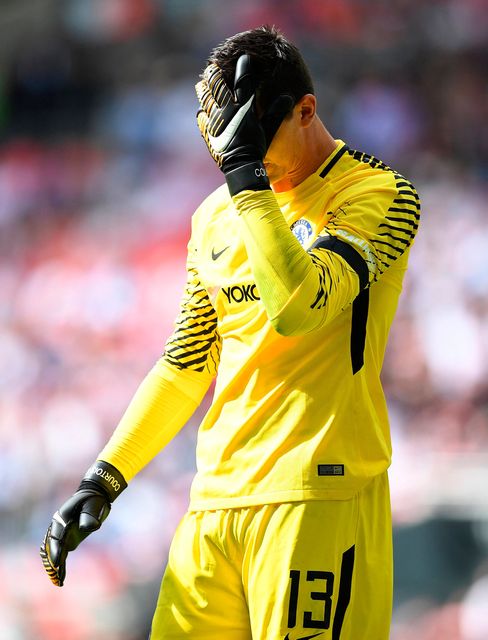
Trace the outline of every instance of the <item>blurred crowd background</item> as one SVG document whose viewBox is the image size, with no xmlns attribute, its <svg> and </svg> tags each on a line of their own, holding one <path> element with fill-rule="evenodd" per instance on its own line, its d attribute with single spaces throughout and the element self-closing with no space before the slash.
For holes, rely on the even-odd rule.
<svg viewBox="0 0 488 640">
<path fill-rule="evenodd" d="M 265 23 L 275 24 L 300 47 L 314 75 L 321 116 L 334 136 L 391 164 L 415 183 L 423 201 L 423 219 L 383 369 L 395 450 L 391 476 L 395 529 L 396 590 L 392 640 L 484 640 L 488 639 L 488 49 L 488 2 L 484 0 L 39 0 L 0 0 L 0 638 L 9 640 L 143 640 L 147 635 L 172 534 L 187 505 L 189 485 L 194 471 L 194 441 L 203 406 L 171 445 L 134 480 L 117 502 L 105 526 L 69 558 L 67 586 L 56 590 L 43 572 L 37 549 L 54 510 L 67 498 L 112 431 L 142 377 L 158 357 L 171 330 L 185 276 L 184 261 L 191 214 L 205 195 L 222 181 L 196 130 L 194 85 L 210 49 L 231 34 Z"/>
</svg>

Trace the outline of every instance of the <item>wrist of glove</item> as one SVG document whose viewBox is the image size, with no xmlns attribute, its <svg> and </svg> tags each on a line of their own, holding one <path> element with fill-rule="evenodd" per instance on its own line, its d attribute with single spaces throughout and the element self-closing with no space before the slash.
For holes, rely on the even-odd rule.
<svg viewBox="0 0 488 640">
<path fill-rule="evenodd" d="M 223 169 L 223 170 L 231 197 L 245 190 L 252 190 L 256 191 L 261 190 L 270 189 L 270 184 L 263 162 L 258 160 L 251 160 L 238 165 L 234 168 Z"/>
<path fill-rule="evenodd" d="M 45 570 L 53 583 L 57 586 L 63 586 L 66 574 L 66 560 L 69 552 L 75 550 L 82 541 L 91 533 L 99 528 L 110 512 L 111 504 L 115 499 L 127 486 L 122 474 L 114 467 L 108 463 L 101 461 L 97 461 L 86 473 L 74 495 L 69 498 L 56 512 L 53 517 L 40 548 L 40 553 Z"/>
<path fill-rule="evenodd" d="M 226 85 L 220 68 L 213 63 L 206 67 L 201 80 L 195 87 L 200 106 L 197 116 L 198 126 L 210 153 L 225 176 L 232 197 L 243 190 L 261 190 L 271 188 L 263 162 L 267 150 L 274 136 L 285 116 L 293 106 L 293 98 L 285 94 L 279 96 L 260 119 L 256 113 L 256 80 L 252 72 L 251 57 L 245 53 L 237 61 L 233 90 Z"/>
</svg>

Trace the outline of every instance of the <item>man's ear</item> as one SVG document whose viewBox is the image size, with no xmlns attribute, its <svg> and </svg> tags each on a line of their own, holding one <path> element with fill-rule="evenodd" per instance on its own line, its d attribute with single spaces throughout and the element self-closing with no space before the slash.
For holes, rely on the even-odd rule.
<svg viewBox="0 0 488 640">
<path fill-rule="evenodd" d="M 316 103 L 317 105 L 316 97 L 312 94 L 305 94 L 297 103 L 295 106 L 295 109 L 299 118 L 299 125 L 305 128 L 309 127 L 312 123 L 316 114 Z"/>
</svg>

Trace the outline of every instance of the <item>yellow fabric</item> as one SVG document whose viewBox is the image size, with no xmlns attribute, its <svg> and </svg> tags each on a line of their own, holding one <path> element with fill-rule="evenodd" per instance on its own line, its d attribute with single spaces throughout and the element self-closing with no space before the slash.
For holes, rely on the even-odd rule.
<svg viewBox="0 0 488 640">
<path fill-rule="evenodd" d="M 277 502 L 350 498 L 373 477 L 383 472 L 390 465 L 391 449 L 387 411 L 380 376 L 385 347 L 407 265 L 409 249 L 418 227 L 419 199 L 411 183 L 376 159 L 352 150 L 338 140 L 338 147 L 317 171 L 296 188 L 285 193 L 245 192 L 231 199 L 224 185 L 208 197 L 193 216 L 188 256 L 188 280 L 174 332 L 167 342 L 164 358 L 174 378 L 150 385 L 138 398 L 100 457 L 131 476 L 154 456 L 187 419 L 218 371 L 212 404 L 200 426 L 197 445 L 197 473 L 192 486 L 190 510 L 230 508 Z M 186 381 L 190 373 L 202 381 L 196 394 L 187 391 L 195 381 Z"/>
<path fill-rule="evenodd" d="M 316 268 L 311 255 L 304 251 L 297 238 L 292 234 L 272 191 L 246 192 L 241 193 L 233 198 L 242 223 L 239 230 L 247 251 L 253 274 L 265 308 L 273 328 L 281 334 L 291 336 L 307 333 L 322 326 L 355 298 L 359 292 L 359 284 L 357 274 L 349 268 L 343 259 L 326 253 L 321 259 L 328 266 L 327 277 L 337 282 L 337 294 L 332 298 L 331 303 L 319 309 L 311 308 L 320 287 L 321 271 Z"/>
<path fill-rule="evenodd" d="M 213 378 L 189 369 L 181 371 L 161 359 L 145 377 L 133 398 L 113 435 L 97 458 L 110 463 L 120 471 L 127 482 L 147 464 L 176 434 L 188 420 L 203 398 Z"/>
<path fill-rule="evenodd" d="M 235 507 L 285 501 L 350 497 L 372 477 L 384 471 L 390 465 L 391 449 L 387 411 L 380 379 L 380 373 L 389 329 L 395 312 L 408 259 L 408 250 L 418 225 L 418 196 L 409 182 L 377 160 L 350 150 L 339 140 L 337 149 L 310 178 L 286 193 L 246 192 L 230 200 L 225 186 L 215 191 L 194 215 L 192 240 L 199 277 L 218 316 L 216 332 L 221 343 L 220 360 L 213 402 L 200 427 L 197 445 L 197 473 L 191 489 L 191 510 Z M 354 374 L 351 364 L 352 303 L 359 291 L 359 277 L 342 256 L 326 249 L 310 249 L 314 241 L 330 235 L 351 246 L 366 266 L 369 285 L 369 304 L 363 367 Z M 298 225 L 310 229 L 300 246 L 293 237 Z M 279 334 L 272 325 L 268 315 L 280 318 Z M 313 267 L 320 275 L 308 276 Z M 321 469 L 331 475 L 319 475 Z"/>
<path fill-rule="evenodd" d="M 371 482 L 350 501 L 311 501 L 202 512 L 191 512 L 185 515 L 177 530 L 172 543 L 151 630 L 151 640 L 213 640 L 218 637 L 233 640 L 275 640 L 279 638 L 309 638 L 314 634 L 337 638 L 388 640 L 392 605 L 392 560 L 391 519 L 386 472 Z"/>
</svg>

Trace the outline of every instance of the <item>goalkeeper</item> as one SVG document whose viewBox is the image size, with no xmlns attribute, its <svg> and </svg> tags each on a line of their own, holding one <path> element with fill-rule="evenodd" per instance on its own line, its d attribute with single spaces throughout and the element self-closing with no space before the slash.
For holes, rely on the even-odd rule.
<svg viewBox="0 0 488 640">
<path fill-rule="evenodd" d="M 131 479 L 183 428 L 216 377 L 212 403 L 198 430 L 197 472 L 192 485 L 189 508 L 175 532 L 152 625 L 151 640 L 226 638 L 230 640 L 303 640 L 317 637 L 326 640 L 388 639 L 392 604 L 392 535 L 387 472 L 391 457 L 388 417 L 380 376 L 386 344 L 419 220 L 420 202 L 412 183 L 378 159 L 333 138 L 319 118 L 312 80 L 299 51 L 276 28 L 262 27 L 232 36 L 213 50 L 196 88 L 199 105 L 197 123 L 213 160 L 222 171 L 226 183 L 209 195 L 193 215 L 187 262 L 188 278 L 174 332 L 166 342 L 164 354 L 144 379 L 114 433 L 72 497 L 57 510 L 40 549 L 44 565 L 53 582 L 61 587 L 65 579 L 67 554 L 104 522 L 112 503 Z"/>
</svg>

